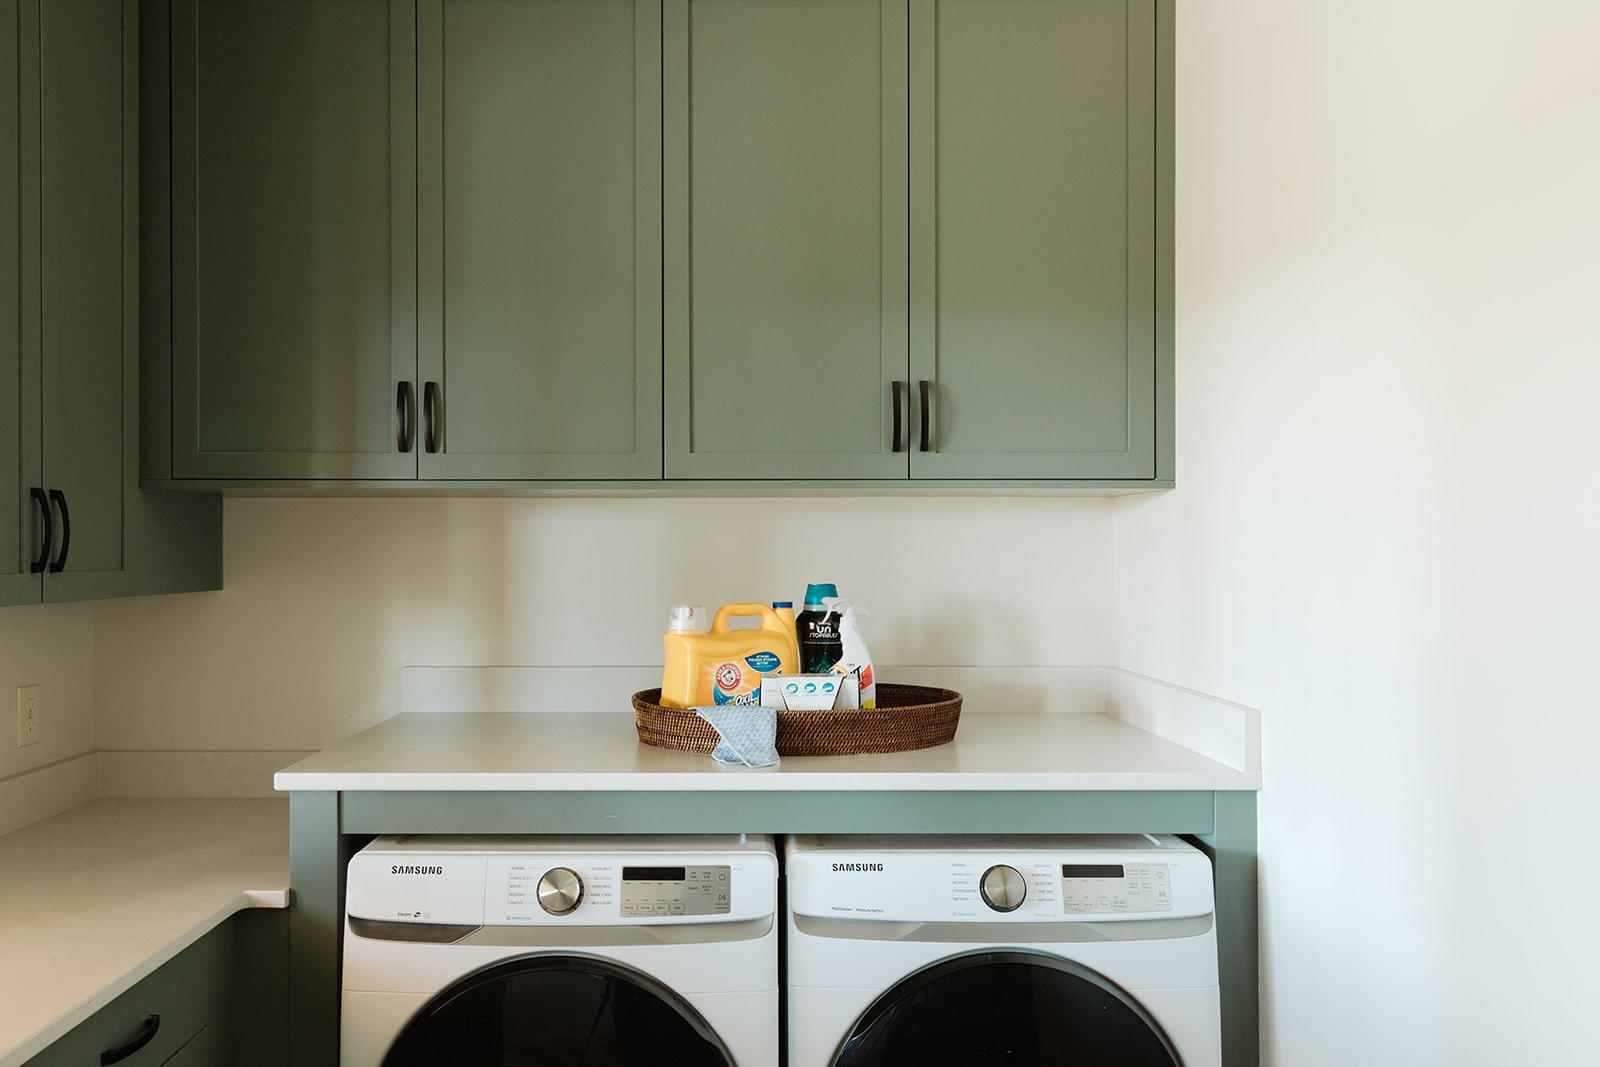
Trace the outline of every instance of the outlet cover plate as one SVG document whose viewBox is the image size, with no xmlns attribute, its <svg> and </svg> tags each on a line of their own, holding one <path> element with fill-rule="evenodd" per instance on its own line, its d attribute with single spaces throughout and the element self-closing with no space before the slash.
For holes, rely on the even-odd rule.
<svg viewBox="0 0 1600 1067">
<path fill-rule="evenodd" d="M 38 743 L 40 736 L 39 716 L 40 696 L 40 685 L 28 685 L 17 688 L 17 747 L 21 748 Z"/>
</svg>

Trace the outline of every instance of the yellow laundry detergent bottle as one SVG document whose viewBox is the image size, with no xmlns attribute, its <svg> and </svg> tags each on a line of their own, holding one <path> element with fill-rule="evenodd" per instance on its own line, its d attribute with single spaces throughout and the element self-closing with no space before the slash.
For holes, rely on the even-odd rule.
<svg viewBox="0 0 1600 1067">
<path fill-rule="evenodd" d="M 709 632 L 700 631 L 694 623 L 694 612 L 675 605 L 670 626 L 664 637 L 665 662 L 661 706 L 679 708 L 716 705 L 759 703 L 762 678 L 767 674 L 796 672 L 794 636 L 775 609 L 759 603 L 737 603 L 722 606 L 715 615 Z M 729 629 L 730 618 L 759 615 L 762 624 L 757 628 Z"/>
</svg>

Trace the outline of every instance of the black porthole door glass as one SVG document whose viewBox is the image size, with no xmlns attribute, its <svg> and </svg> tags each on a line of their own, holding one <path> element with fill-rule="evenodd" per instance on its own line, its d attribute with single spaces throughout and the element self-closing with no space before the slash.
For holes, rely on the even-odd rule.
<svg viewBox="0 0 1600 1067">
<path fill-rule="evenodd" d="M 1182 1061 L 1159 1025 L 1140 1004 L 1103 975 L 1070 961 L 1028 952 L 982 952 L 948 959 L 907 977 L 878 998 L 860 1018 L 835 1055 L 834 1067 L 926 1067 L 930 1064 L 960 1064 L 964 1067 L 1181 1067 Z"/>
<path fill-rule="evenodd" d="M 734 1067 L 731 1054 L 695 1009 L 670 989 L 644 973 L 607 960 L 565 955 L 520 957 L 472 973 L 429 1002 L 406 1026 L 384 1060 L 384 1067 L 720 1067 Z"/>
</svg>

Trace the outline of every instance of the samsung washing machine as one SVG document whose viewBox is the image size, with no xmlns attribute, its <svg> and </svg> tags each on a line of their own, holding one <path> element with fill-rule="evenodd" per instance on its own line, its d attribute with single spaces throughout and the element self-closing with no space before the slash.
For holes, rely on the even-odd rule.
<svg viewBox="0 0 1600 1067">
<path fill-rule="evenodd" d="M 715 837 L 547 838 L 381 837 L 353 857 L 348 869 L 342 991 L 341 1062 L 345 1067 L 420 1065 L 672 1065 L 676 1067 L 775 1067 L 779 1057 L 777 862 L 771 838 Z"/>
<path fill-rule="evenodd" d="M 786 846 L 788 1043 L 790 1067 L 875 1067 L 939 1064 L 1075 1067 L 1221 1067 L 1221 1025 L 1211 866 L 1206 855 L 1175 837 L 915 837 L 798 837 Z"/>
</svg>

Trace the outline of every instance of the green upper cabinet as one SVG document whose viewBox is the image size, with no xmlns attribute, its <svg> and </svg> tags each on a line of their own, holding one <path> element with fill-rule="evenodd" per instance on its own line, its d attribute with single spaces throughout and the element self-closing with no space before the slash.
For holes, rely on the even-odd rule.
<svg viewBox="0 0 1600 1067">
<path fill-rule="evenodd" d="M 1158 225 L 1169 226 L 1170 187 L 1158 182 L 1158 152 L 1171 153 L 1158 134 L 1157 5 L 1151 0 L 911 0 L 911 376 L 919 412 L 910 468 L 912 478 L 1112 479 L 1134 482 L 1172 476 L 1157 439 L 1170 433 L 1170 343 L 1158 347 L 1158 287 L 1170 291 L 1170 262 L 1158 267 Z"/>
<path fill-rule="evenodd" d="M 1160 176 L 1171 142 L 1159 132 L 1157 3 L 1149 0 L 668 0 L 666 22 L 666 474 L 669 479 L 1147 483 L 1170 477 L 1170 332 L 1158 328 L 1170 290 L 1170 262 L 1162 264 L 1157 235 L 1170 231 L 1170 182 Z"/>
<path fill-rule="evenodd" d="M 167 245 L 147 254 L 146 317 L 171 327 L 147 330 L 146 415 L 145 477 L 156 484 L 532 485 L 1055 486 L 1090 490 L 1172 485 L 1172 0 L 158 0 L 146 3 L 146 55 L 163 77 L 146 81 L 144 143 L 163 169 L 143 210 Z"/>
<path fill-rule="evenodd" d="M 685 479 L 904 479 L 907 456 L 896 453 L 894 397 L 905 387 L 907 361 L 907 34 L 905 0 L 667 0 L 665 21 L 666 228 L 666 476 Z"/>
<path fill-rule="evenodd" d="M 406 0 L 173 0 L 170 8 L 171 248 L 172 313 L 170 470 L 152 469 L 146 477 L 238 479 L 395 479 L 416 477 L 420 388 L 416 380 L 415 277 L 415 14 Z M 147 109 L 147 123 L 165 119 Z"/>
<path fill-rule="evenodd" d="M 657 0 L 229 0 L 174 0 L 170 20 L 173 328 L 169 374 L 172 440 L 149 443 L 150 478 L 230 482 L 660 478 L 661 281 L 660 12 Z"/>
<path fill-rule="evenodd" d="M 661 14 L 658 0 L 423 0 L 419 5 L 419 152 L 420 378 L 424 384 L 420 476 L 429 479 L 655 479 L 661 476 Z"/>
<path fill-rule="evenodd" d="M 7 540 L 0 575 L 0 603 L 87 599 L 220 586 L 220 499 L 139 489 L 139 185 L 137 143 L 137 4 L 130 0 L 80 0 L 74 3 L 30 2 L 6 4 L 0 18 L 6 88 L 0 95 L 6 147 L 0 155 L 0 194 L 18 206 L 1 228 L 0 333 L 1 398 L 19 430 L 0 449 L 5 471 Z"/>
<path fill-rule="evenodd" d="M 19 210 L 0 210 L 0 420 L 14 429 L 0 433 L 0 605 L 40 599 L 41 577 L 30 570 L 39 533 L 35 527 L 40 505 L 31 497 L 31 489 L 42 486 L 37 454 L 39 408 L 36 358 L 25 359 L 22 322 L 23 253 Z M 20 29 L 18 3 L 0 3 L 0 205 L 21 205 L 21 116 L 19 104 Z"/>
</svg>

